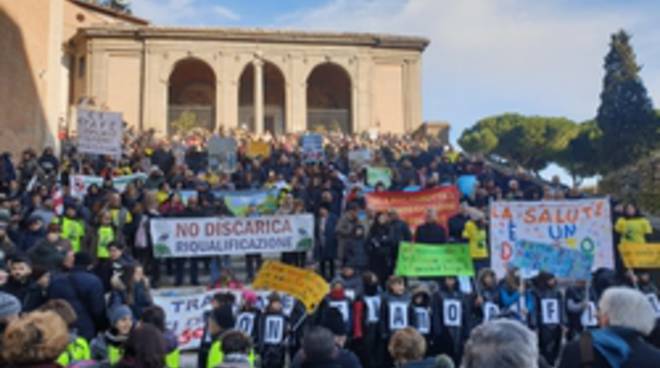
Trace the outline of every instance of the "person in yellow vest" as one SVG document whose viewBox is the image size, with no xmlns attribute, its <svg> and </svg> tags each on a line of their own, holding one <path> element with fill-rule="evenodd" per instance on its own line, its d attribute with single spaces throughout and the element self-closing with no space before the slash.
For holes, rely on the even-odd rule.
<svg viewBox="0 0 660 368">
<path fill-rule="evenodd" d="M 85 228 L 83 220 L 78 217 L 78 212 L 75 206 L 68 205 L 60 221 L 61 233 L 61 237 L 68 240 L 71 243 L 72 249 L 75 253 L 81 252 L 81 243 L 85 236 Z"/>
<path fill-rule="evenodd" d="M 215 368 L 225 362 L 225 355 L 222 342 L 225 335 L 234 329 L 235 325 L 235 320 L 232 309 L 232 305 L 227 304 L 221 306 L 218 308 L 213 310 L 209 319 L 209 332 L 213 338 L 213 342 L 208 353 L 206 364 L 206 368 Z M 256 362 L 256 356 L 252 348 L 247 355 L 250 367 L 254 367 Z"/>
<path fill-rule="evenodd" d="M 253 357 L 252 343 L 250 337 L 238 330 L 231 330 L 224 335 L 221 342 L 224 359 L 222 363 L 217 366 L 217 368 L 252 368 L 254 365 L 254 361 L 250 359 Z"/>
<path fill-rule="evenodd" d="M 90 347 L 91 347 L 92 359 L 103 363 L 107 363 L 113 365 L 120 361 L 123 355 L 125 344 L 133 328 L 133 316 L 130 308 L 125 305 L 117 305 L 110 309 L 108 313 L 108 318 L 111 325 L 110 329 L 104 333 L 100 333 L 97 337 L 92 340 Z"/>
<path fill-rule="evenodd" d="M 466 222 L 461 236 L 468 241 L 471 256 L 475 265 L 475 272 L 479 273 L 479 270 L 488 266 L 488 260 L 489 254 L 488 245 L 487 220 L 482 216 L 480 217 L 471 219 Z"/>
<path fill-rule="evenodd" d="M 618 219 L 615 225 L 615 231 L 621 235 L 621 243 L 633 243 L 642 244 L 646 243 L 646 236 L 652 233 L 653 229 L 648 219 L 642 216 L 641 214 L 634 204 L 626 204 L 624 216 Z"/>
<path fill-rule="evenodd" d="M 77 318 L 76 312 L 66 300 L 60 299 L 52 299 L 38 309 L 42 311 L 52 311 L 58 314 L 64 320 L 68 327 L 69 333 L 69 342 L 65 351 L 61 353 L 56 362 L 62 366 L 65 367 L 73 363 L 79 362 L 91 359 L 91 352 L 89 344 L 85 338 L 77 335 L 75 325 Z"/>
<path fill-rule="evenodd" d="M 178 347 L 178 337 L 170 330 L 166 329 L 165 322 L 166 317 L 164 311 L 160 306 L 155 305 L 146 308 L 142 311 L 142 315 L 140 320 L 141 324 L 150 324 L 156 327 L 163 335 L 166 345 L 166 351 L 165 362 L 166 368 L 180 368 L 180 351 Z"/>
</svg>

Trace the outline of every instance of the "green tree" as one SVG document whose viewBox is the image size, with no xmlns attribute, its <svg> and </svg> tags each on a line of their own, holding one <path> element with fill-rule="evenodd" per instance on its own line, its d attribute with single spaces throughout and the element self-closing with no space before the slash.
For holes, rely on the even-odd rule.
<svg viewBox="0 0 660 368">
<path fill-rule="evenodd" d="M 640 68 L 635 59 L 635 55 L 630 42 L 630 35 L 622 30 L 612 35 L 610 45 L 610 49 L 605 58 L 605 74 L 603 82 L 603 89 L 600 95 L 601 100 L 596 119 L 598 126 L 602 132 L 601 145 L 601 157 L 603 161 L 601 166 L 604 171 L 610 171 L 634 162 L 650 152 L 658 137 L 658 123 L 651 100 L 639 74 Z"/>
<path fill-rule="evenodd" d="M 554 161 L 564 168 L 571 176 L 573 182 L 573 186 L 579 187 L 585 178 L 591 177 L 595 175 L 599 172 L 599 152 L 598 148 L 602 134 L 595 120 L 591 120 L 578 125 L 576 134 L 568 143 L 564 149 L 556 155 Z"/>
<path fill-rule="evenodd" d="M 183 134 L 192 130 L 200 126 L 200 124 L 195 113 L 191 111 L 185 110 L 179 116 L 176 120 L 171 123 L 171 126 L 175 134 Z"/>
<path fill-rule="evenodd" d="M 569 120 L 564 118 L 533 116 L 529 117 L 518 114 L 504 114 L 480 120 L 474 127 L 464 131 L 458 142 L 464 150 L 474 153 L 483 153 L 489 155 L 497 155 L 537 173 L 544 168 L 567 146 L 569 142 L 577 133 L 576 124 Z"/>
</svg>

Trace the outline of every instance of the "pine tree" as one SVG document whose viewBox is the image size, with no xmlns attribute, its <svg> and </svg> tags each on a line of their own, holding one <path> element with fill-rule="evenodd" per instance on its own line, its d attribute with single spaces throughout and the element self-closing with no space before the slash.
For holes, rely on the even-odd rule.
<svg viewBox="0 0 660 368">
<path fill-rule="evenodd" d="M 605 75 L 603 83 L 603 89 L 600 96 L 601 102 L 596 118 L 598 126 L 602 132 L 601 145 L 601 158 L 604 162 L 602 166 L 607 171 L 632 163 L 649 152 L 657 136 L 657 125 L 652 102 L 642 81 L 639 72 L 641 68 L 636 62 L 634 52 L 630 43 L 630 35 L 622 30 L 612 35 L 610 45 L 610 50 L 605 59 Z"/>
</svg>

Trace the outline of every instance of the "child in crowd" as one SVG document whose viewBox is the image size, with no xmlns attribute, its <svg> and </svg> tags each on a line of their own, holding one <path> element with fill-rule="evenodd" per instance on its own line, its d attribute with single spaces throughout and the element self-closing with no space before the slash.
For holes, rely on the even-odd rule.
<svg viewBox="0 0 660 368">
<path fill-rule="evenodd" d="M 97 337 L 93 339 L 90 346 L 92 357 L 94 360 L 112 365 L 118 362 L 122 357 L 125 343 L 133 327 L 133 315 L 131 309 L 126 305 L 117 305 L 109 310 L 108 318 L 112 327 L 104 333 L 100 333 Z"/>
<path fill-rule="evenodd" d="M 411 324 L 426 340 L 428 352 L 432 350 L 434 331 L 433 332 L 432 315 L 433 314 L 431 293 L 426 285 L 422 284 L 415 288 L 412 292 L 411 304 L 409 313 L 410 315 Z"/>
</svg>

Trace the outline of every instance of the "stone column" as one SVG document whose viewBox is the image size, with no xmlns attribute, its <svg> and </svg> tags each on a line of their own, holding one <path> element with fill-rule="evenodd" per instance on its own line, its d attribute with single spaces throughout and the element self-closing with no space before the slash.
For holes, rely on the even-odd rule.
<svg viewBox="0 0 660 368">
<path fill-rule="evenodd" d="M 264 62 L 260 59 L 256 59 L 253 61 L 254 71 L 254 109 L 255 129 L 255 133 L 259 135 L 263 133 L 264 117 L 264 112 L 263 69 Z"/>
</svg>

